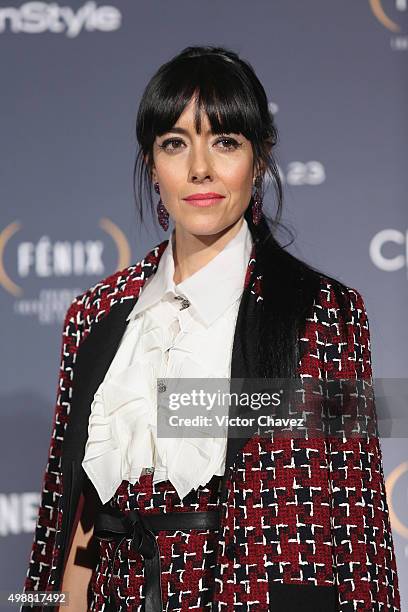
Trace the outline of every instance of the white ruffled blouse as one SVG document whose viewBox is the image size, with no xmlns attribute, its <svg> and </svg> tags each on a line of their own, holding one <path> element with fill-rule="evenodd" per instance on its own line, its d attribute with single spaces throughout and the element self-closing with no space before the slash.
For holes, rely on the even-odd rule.
<svg viewBox="0 0 408 612">
<path fill-rule="evenodd" d="M 230 378 L 232 346 L 238 310 L 253 242 L 247 222 L 244 218 L 239 231 L 210 262 L 179 284 L 174 283 L 173 232 L 156 271 L 146 282 L 133 309 L 129 314 L 127 327 L 114 358 L 93 399 L 88 426 L 88 437 L 82 466 L 95 487 L 103 504 L 110 500 L 124 479 L 134 485 L 145 471 L 152 471 L 154 483 L 169 479 L 182 500 L 193 488 L 207 484 L 213 475 L 222 475 L 225 469 L 226 437 L 174 438 L 157 438 L 157 378 Z"/>
</svg>

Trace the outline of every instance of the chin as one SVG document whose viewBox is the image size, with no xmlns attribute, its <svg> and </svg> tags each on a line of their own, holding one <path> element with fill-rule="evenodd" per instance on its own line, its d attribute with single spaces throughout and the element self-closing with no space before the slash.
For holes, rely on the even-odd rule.
<svg viewBox="0 0 408 612">
<path fill-rule="evenodd" d="M 179 227 L 184 231 L 197 236 L 209 236 L 218 234 L 232 225 L 235 222 L 230 220 L 216 218 L 209 215 L 207 219 L 202 218 L 183 220 L 183 222 L 178 222 Z"/>
</svg>

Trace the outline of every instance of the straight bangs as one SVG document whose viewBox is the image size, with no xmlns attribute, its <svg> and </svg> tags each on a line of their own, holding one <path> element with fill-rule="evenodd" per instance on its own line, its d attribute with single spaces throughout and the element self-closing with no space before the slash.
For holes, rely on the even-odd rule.
<svg viewBox="0 0 408 612">
<path fill-rule="evenodd" d="M 137 133 L 138 139 L 146 153 L 150 150 L 155 138 L 170 130 L 175 124 L 192 98 L 195 97 L 195 128 L 197 133 L 201 134 L 201 112 L 206 114 L 214 134 L 231 133 L 241 133 L 254 144 L 259 140 L 266 139 L 272 134 L 267 125 L 272 121 L 268 113 L 265 118 L 254 94 L 253 85 L 242 72 L 237 70 L 233 63 L 228 63 L 222 58 L 213 55 L 209 56 L 193 57 L 182 58 L 178 61 L 165 64 L 152 80 L 139 109 L 138 125 L 145 127 Z M 264 101 L 267 109 L 267 100 Z"/>
</svg>

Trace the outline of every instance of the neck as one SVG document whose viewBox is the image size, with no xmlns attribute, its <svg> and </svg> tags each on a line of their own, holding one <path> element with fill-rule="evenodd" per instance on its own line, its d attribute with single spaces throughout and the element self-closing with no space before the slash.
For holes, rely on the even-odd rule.
<svg viewBox="0 0 408 612">
<path fill-rule="evenodd" d="M 243 221 L 243 217 L 240 217 L 234 224 L 227 227 L 217 234 L 205 235 L 198 235 L 189 233 L 177 224 L 176 225 L 171 237 L 173 250 L 174 266 L 175 270 L 173 279 L 176 284 L 180 283 L 203 267 L 208 263 L 219 253 L 223 250 L 227 243 L 231 241 L 237 234 L 241 228 Z"/>
</svg>

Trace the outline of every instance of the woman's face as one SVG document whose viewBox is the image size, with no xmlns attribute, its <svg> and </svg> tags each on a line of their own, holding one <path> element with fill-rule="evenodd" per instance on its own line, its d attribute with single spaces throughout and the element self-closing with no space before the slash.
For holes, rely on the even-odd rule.
<svg viewBox="0 0 408 612">
<path fill-rule="evenodd" d="M 197 134 L 194 127 L 194 99 L 192 99 L 170 131 L 156 138 L 153 150 L 153 180 L 159 183 L 161 199 L 175 223 L 176 232 L 198 235 L 212 235 L 221 232 L 235 223 L 244 213 L 251 198 L 254 176 L 252 143 L 241 134 L 216 135 L 211 133 L 207 115 L 202 112 L 201 135 Z M 203 206 L 193 205 L 194 201 L 185 200 L 190 196 L 209 193 L 216 194 L 221 198 L 195 201 Z"/>
</svg>

